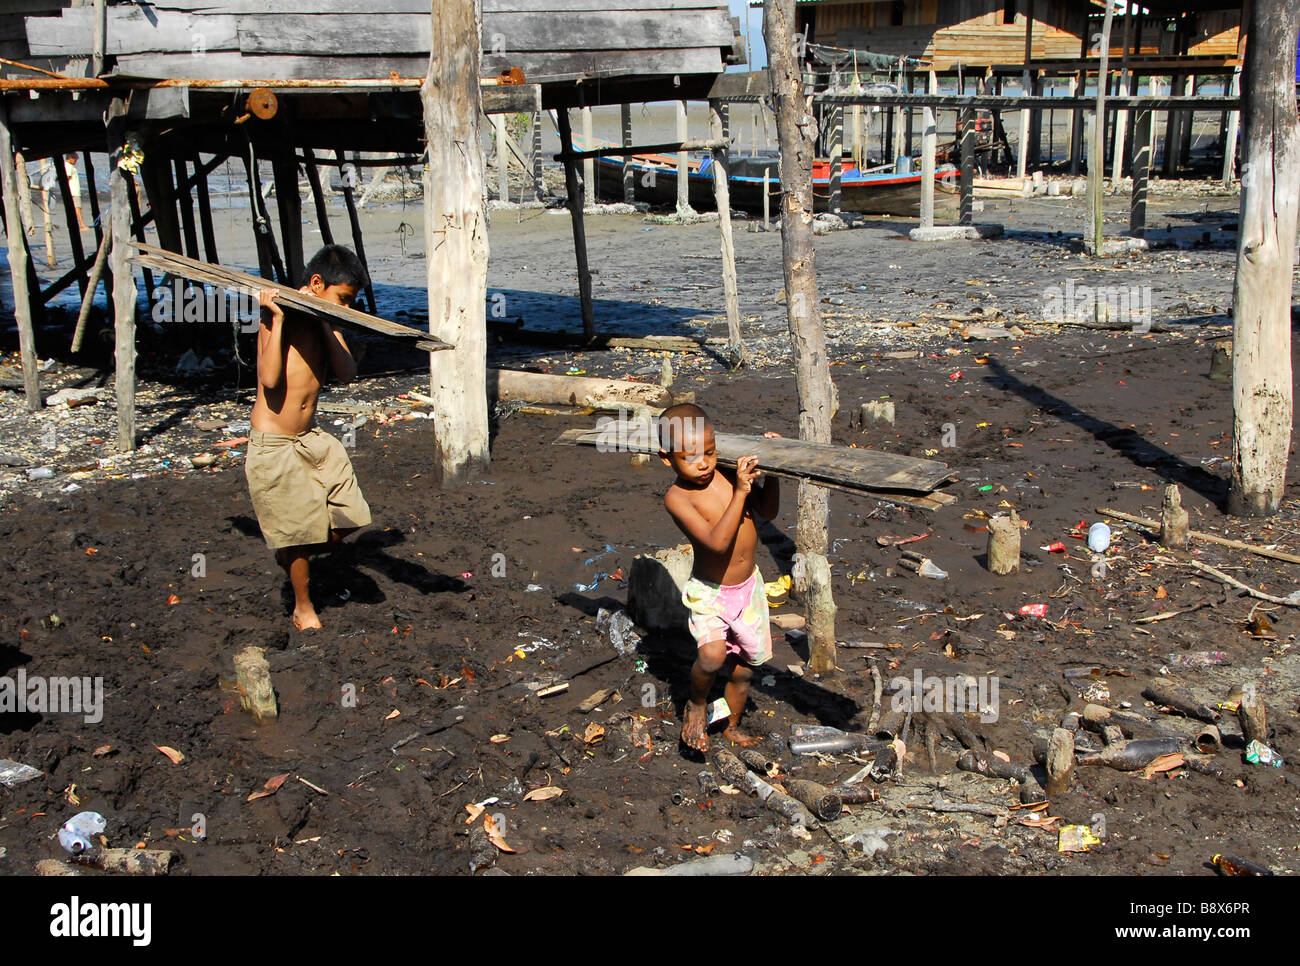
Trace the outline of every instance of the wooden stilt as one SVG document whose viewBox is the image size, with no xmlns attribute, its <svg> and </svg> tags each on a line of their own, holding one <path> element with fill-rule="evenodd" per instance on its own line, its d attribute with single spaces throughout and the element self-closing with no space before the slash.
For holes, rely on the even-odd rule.
<svg viewBox="0 0 1300 966">
<path fill-rule="evenodd" d="M 1027 176 L 1031 120 L 1031 110 L 1022 108 L 1020 115 L 1019 136 L 1017 150 L 1017 177 L 1023 179 Z M 1024 68 L 1021 79 L 1021 89 L 1023 94 L 1030 94 L 1030 79 L 1034 15 L 1034 0 L 1027 0 L 1026 11 L 1024 58 Z"/>
<path fill-rule="evenodd" d="M 509 202 L 508 155 L 508 149 L 506 145 L 507 132 L 506 117 L 502 114 L 493 114 L 492 118 L 496 143 L 497 192 L 499 201 Z"/>
<path fill-rule="evenodd" d="M 19 204 L 19 209 L 23 227 L 27 236 L 32 236 L 35 232 L 35 222 L 31 199 L 30 183 L 27 172 L 26 162 L 21 152 L 15 152 L 16 179 Z"/>
<path fill-rule="evenodd" d="M 1190 166 L 1190 155 L 1192 143 L 1195 112 L 1191 110 L 1181 111 L 1182 116 L 1179 131 L 1178 162 L 1179 170 Z M 1185 80 L 1183 92 L 1185 96 L 1194 96 L 1196 92 L 1196 74 L 1189 74 Z"/>
<path fill-rule="evenodd" d="M 285 282 L 283 267 L 280 262 L 273 235 L 261 201 L 260 182 L 254 161 L 244 157 L 243 161 L 247 177 L 250 202 L 250 215 L 259 261 L 259 272 L 264 278 Z"/>
<path fill-rule="evenodd" d="M 178 155 L 172 160 L 175 174 L 175 193 L 180 212 L 180 217 L 186 257 L 200 259 L 196 226 L 193 207 L 193 197 L 191 193 L 188 165 L 184 157 Z"/>
<path fill-rule="evenodd" d="M 975 111 L 970 108 L 962 108 L 959 113 L 960 143 L 960 194 L 959 225 L 973 225 L 973 192 L 975 141 Z"/>
<path fill-rule="evenodd" d="M 143 243 L 147 241 L 147 236 L 139 205 L 139 189 L 133 177 L 128 173 L 124 173 L 127 183 L 126 199 L 132 219 L 131 223 L 134 231 L 136 240 Z M 147 299 L 151 299 L 155 291 L 154 280 L 151 270 L 144 268 L 142 272 L 146 285 L 146 293 Z M 110 272 L 105 284 L 111 284 L 112 277 Z"/>
<path fill-rule="evenodd" d="M 342 190 L 349 217 L 354 250 L 369 273 L 368 263 L 365 252 L 361 225 L 356 205 L 352 195 L 352 187 L 343 179 Z M 373 279 L 366 285 L 366 290 L 370 314 L 377 315 L 377 311 L 373 286 Z M 342 150 L 338 149 L 335 153 L 341 167 L 344 156 Z"/>
<path fill-rule="evenodd" d="M 828 211 L 838 214 L 841 210 L 841 191 L 843 144 L 843 109 L 837 104 L 830 108 L 829 148 L 828 153 L 830 164 L 830 194 Z"/>
<path fill-rule="evenodd" d="M 536 111 L 533 115 L 532 136 L 532 151 L 533 179 L 535 200 L 542 201 L 546 194 L 542 172 L 542 136 L 541 113 Z"/>
<path fill-rule="evenodd" d="M 1178 147 L 1180 143 L 1179 126 L 1181 118 L 1181 112 L 1173 110 L 1166 111 L 1164 146 L 1162 168 L 1165 177 L 1172 177 L 1177 170 Z M 1182 85 L 1183 77 L 1182 73 L 1175 73 L 1171 79 L 1170 94 L 1180 91 Z"/>
<path fill-rule="evenodd" d="M 307 160 L 305 167 L 311 190 L 319 228 L 323 245 L 334 245 L 332 230 L 329 220 L 328 211 L 320 178 L 318 166 L 315 161 L 313 152 L 310 147 L 304 147 L 304 155 Z"/>
<path fill-rule="evenodd" d="M 117 446 L 120 451 L 133 451 L 136 446 L 135 403 L 136 377 L 135 368 L 136 348 L 135 344 L 137 289 L 128 256 L 131 227 L 131 213 L 127 198 L 128 186 L 120 162 L 124 152 L 126 103 L 121 97 L 114 97 L 107 112 L 107 132 L 110 178 L 110 265 L 114 280 L 115 329 L 115 388 L 118 422 Z"/>
<path fill-rule="evenodd" d="M 585 206 L 590 206 L 596 203 L 599 198 L 597 180 L 597 172 L 594 158 L 586 158 L 583 162 L 583 183 L 585 188 L 584 197 Z M 581 112 L 581 118 L 584 146 L 584 150 L 594 150 L 594 143 L 592 113 L 590 107 L 582 107 Z"/>
<path fill-rule="evenodd" d="M 212 216 L 207 173 L 202 165 L 200 156 L 196 153 L 193 158 L 195 172 L 194 180 L 197 199 L 200 227 L 206 259 L 209 263 L 218 264 L 219 259 Z"/>
<path fill-rule="evenodd" d="M 163 145 L 157 142 L 145 146 L 145 157 L 140 166 L 141 177 L 150 208 L 154 216 L 154 225 L 158 238 L 159 246 L 178 253 L 182 253 L 183 245 L 172 181 L 172 176 Z"/>
<path fill-rule="evenodd" d="M 623 197 L 625 202 L 631 204 L 635 199 L 635 174 L 631 165 L 631 157 L 626 159 L 623 171 Z M 623 147 L 627 148 L 632 146 L 632 125 L 631 108 L 629 104 L 622 104 L 621 109 L 621 142 Z"/>
<path fill-rule="evenodd" d="M 86 188 L 92 220 L 91 227 L 94 233 L 96 245 L 98 248 L 104 233 L 104 229 L 101 223 L 101 217 L 99 200 L 92 157 L 90 151 L 84 151 L 83 158 L 85 172 Z"/>
<path fill-rule="evenodd" d="M 54 247 L 54 238 L 52 224 L 52 215 L 50 197 L 50 191 L 45 187 L 46 181 L 45 175 L 51 159 L 42 159 L 40 164 L 41 178 L 41 187 L 40 191 L 43 217 L 44 239 L 47 267 L 54 267 L 57 263 Z"/>
<path fill-rule="evenodd" d="M 56 174 L 61 197 L 65 212 L 65 218 L 75 266 L 78 270 L 76 275 L 81 297 L 85 297 L 88 285 L 87 280 L 87 268 L 83 266 L 86 261 L 86 257 L 75 210 L 78 203 L 71 192 L 63 157 L 59 155 L 54 160 Z"/>
<path fill-rule="evenodd" d="M 585 203 L 585 193 L 583 184 L 579 176 L 577 164 L 570 156 L 574 151 L 570 121 L 567 108 L 560 108 L 557 112 L 557 121 L 565 169 L 569 208 L 571 213 L 584 336 L 589 339 L 595 336 L 591 277 L 588 264 L 588 257 L 583 218 Z"/>
<path fill-rule="evenodd" d="M 1112 5 L 1107 4 L 1102 31 L 1096 103 L 1093 122 L 1093 138 L 1088 155 L 1088 171 L 1089 195 L 1092 211 L 1092 235 L 1095 255 L 1100 257 L 1103 253 L 1104 235 L 1104 187 L 1106 160 L 1105 145 L 1105 127 L 1106 123 L 1105 100 L 1110 81 L 1108 69 L 1110 39 L 1114 10 Z"/>
<path fill-rule="evenodd" d="M 273 177 L 275 184 L 278 218 L 280 225 L 285 265 L 290 285 L 301 286 L 307 282 L 302 277 L 305 266 L 302 226 L 302 209 L 296 156 L 292 143 L 288 142 L 282 145 L 272 158 Z"/>
<path fill-rule="evenodd" d="M 19 332 L 19 341 L 26 403 L 29 410 L 34 411 L 41 409 L 43 405 L 39 384 L 38 364 L 29 290 L 29 257 L 20 210 L 19 192 L 26 189 L 26 172 L 17 170 L 7 110 L 0 98 L 0 191 L 3 195 L 9 268 L 15 303 L 14 312 Z"/>
<path fill-rule="evenodd" d="M 744 362 L 744 348 L 741 334 L 734 246 L 730 213 L 728 171 L 729 165 L 728 150 L 724 148 L 713 151 L 714 196 L 719 219 L 723 280 L 728 326 L 728 348 L 733 368 L 739 368 Z M 722 101 L 710 99 L 710 137 L 723 140 L 726 136 Z"/>
<path fill-rule="evenodd" d="M 1131 168 L 1132 172 L 1132 186 L 1129 235 L 1139 238 L 1144 237 L 1146 221 L 1146 214 L 1152 153 L 1153 111 L 1146 109 L 1134 111 L 1133 151 Z"/>
<path fill-rule="evenodd" d="M 689 200 L 688 156 L 686 151 L 679 151 L 677 155 L 677 214 L 682 215 L 692 212 Z M 676 104 L 677 130 L 677 138 L 680 143 L 688 139 L 687 106 L 685 101 L 679 100 Z"/>
<path fill-rule="evenodd" d="M 1222 182 L 1225 187 L 1231 187 L 1235 174 L 1235 169 L 1240 120 L 1240 112 L 1235 110 L 1228 112 L 1226 129 L 1224 137 L 1222 178 Z M 1239 65 L 1234 71 L 1230 84 L 1229 93 L 1233 96 L 1240 96 L 1240 85 L 1241 69 Z"/>
</svg>

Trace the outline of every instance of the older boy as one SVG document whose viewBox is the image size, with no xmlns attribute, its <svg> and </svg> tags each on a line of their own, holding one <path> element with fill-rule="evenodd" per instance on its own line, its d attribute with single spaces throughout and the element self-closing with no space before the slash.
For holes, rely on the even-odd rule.
<svg viewBox="0 0 1300 966">
<path fill-rule="evenodd" d="M 258 339 L 258 385 L 245 467 L 253 505 L 266 541 L 290 579 L 296 600 L 291 623 L 300 630 L 322 627 L 309 595 L 309 554 L 325 549 L 371 521 L 370 511 L 355 478 L 351 464 L 340 442 L 315 425 L 316 406 L 321 387 L 330 370 L 344 383 L 356 377 L 357 365 L 341 333 L 325 321 L 293 316 L 287 319 L 272 290 L 261 290 L 258 297 L 263 310 Z M 336 304 L 349 307 L 369 279 L 357 255 L 340 245 L 323 247 L 306 266 L 307 284 L 299 290 Z"/>
<path fill-rule="evenodd" d="M 770 520 L 779 508 L 779 482 L 770 476 L 755 490 L 760 473 L 756 454 L 740 458 L 734 474 L 717 471 L 717 452 L 712 424 L 702 408 L 689 403 L 667 409 L 660 418 L 660 459 L 678 475 L 663 499 L 666 509 L 694 547 L 694 566 L 681 598 L 690 611 L 690 629 L 699 647 L 690 677 L 690 696 L 685 708 L 681 741 L 700 753 L 708 750 L 706 700 L 718 671 L 729 672 L 724 694 L 731 713 L 723 737 L 739 746 L 754 746 L 760 739 L 743 733 L 738 726 L 747 701 L 753 668 L 770 660 L 772 649 L 765 587 L 754 558 L 758 540 L 754 512 Z"/>
</svg>

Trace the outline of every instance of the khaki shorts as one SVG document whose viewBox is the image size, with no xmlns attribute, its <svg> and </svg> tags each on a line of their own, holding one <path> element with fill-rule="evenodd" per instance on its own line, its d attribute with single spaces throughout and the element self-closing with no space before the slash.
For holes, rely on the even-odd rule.
<svg viewBox="0 0 1300 966">
<path fill-rule="evenodd" d="M 252 428 L 245 463 L 245 471 L 255 512 L 268 546 L 272 549 L 326 543 L 330 530 L 361 527 L 371 523 L 371 513 L 357 483 L 351 463 L 341 443 L 327 432 L 315 427 L 299 435 L 265 433 Z"/>
</svg>

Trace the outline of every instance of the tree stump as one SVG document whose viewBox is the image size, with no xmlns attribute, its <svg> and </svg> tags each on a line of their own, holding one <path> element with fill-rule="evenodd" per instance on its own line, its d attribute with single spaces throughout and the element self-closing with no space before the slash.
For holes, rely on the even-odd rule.
<svg viewBox="0 0 1300 966">
<path fill-rule="evenodd" d="M 1219 340 L 1211 344 L 1211 353 L 1210 370 L 1207 377 L 1213 381 L 1231 381 L 1232 375 L 1232 340 Z"/>
<path fill-rule="evenodd" d="M 234 663 L 243 708 L 252 712 L 258 722 L 276 719 L 279 715 L 271 681 L 269 667 L 263 649 L 250 645 L 234 657 Z"/>
<path fill-rule="evenodd" d="M 1072 779 L 1075 761 L 1074 756 L 1074 736 L 1064 728 L 1056 728 L 1049 740 L 1045 764 L 1048 778 L 1046 788 L 1049 797 L 1054 797 L 1068 790 Z"/>
<path fill-rule="evenodd" d="M 1244 740 L 1248 743 L 1252 741 L 1258 741 L 1262 744 L 1268 745 L 1266 714 L 1264 702 L 1252 687 L 1243 695 L 1238 710 L 1238 718 Z"/>
<path fill-rule="evenodd" d="M 874 400 L 861 404 L 860 410 L 860 427 L 864 430 L 874 424 L 885 424 L 891 427 L 895 425 L 895 407 L 893 401 L 886 401 Z"/>
<path fill-rule="evenodd" d="M 1018 514 L 1013 508 L 1009 515 L 1000 515 L 990 518 L 987 525 L 987 566 L 992 573 L 1002 575 L 1018 570 L 1020 549 L 1020 526 Z"/>
<path fill-rule="evenodd" d="M 1189 540 L 1189 515 L 1181 506 L 1181 495 L 1177 484 L 1169 484 L 1165 489 L 1162 507 L 1161 522 L 1161 543 L 1166 547 L 1172 549 L 1186 548 Z"/>
</svg>

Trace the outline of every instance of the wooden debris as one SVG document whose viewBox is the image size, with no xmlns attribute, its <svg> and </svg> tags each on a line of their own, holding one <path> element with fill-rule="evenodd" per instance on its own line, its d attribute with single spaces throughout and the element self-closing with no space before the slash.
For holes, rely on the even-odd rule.
<svg viewBox="0 0 1300 966">
<path fill-rule="evenodd" d="M 1064 728 L 1055 728 L 1049 741 L 1046 763 L 1047 779 L 1046 790 L 1049 797 L 1054 797 L 1069 790 L 1074 771 L 1074 735 Z"/>
<path fill-rule="evenodd" d="M 641 405 L 665 407 L 673 403 L 673 395 L 658 384 L 565 375 L 527 372 L 505 369 L 489 369 L 488 374 L 488 396 L 499 401 L 524 400 L 529 402 L 600 407 L 623 405 Z"/>
<path fill-rule="evenodd" d="M 150 876 L 166 875 L 172 862 L 177 858 L 176 853 L 167 850 L 111 848 L 97 849 L 92 848 L 72 856 L 70 860 L 76 863 L 109 872 Z"/>
<path fill-rule="evenodd" d="M 270 676 L 270 670 L 265 655 L 265 649 L 250 645 L 233 658 L 243 709 L 251 712 L 258 723 L 278 718 L 278 709 Z"/>
<path fill-rule="evenodd" d="M 1210 723 L 1217 722 L 1218 713 L 1197 699 L 1188 691 L 1163 680 L 1151 679 L 1142 692 L 1143 696 L 1160 705 L 1167 706 L 1188 717 Z"/>
<path fill-rule="evenodd" d="M 822 821 L 833 821 L 841 816 L 843 809 L 843 802 L 838 793 L 817 782 L 801 779 L 792 779 L 784 782 L 788 794 L 806 806 Z"/>
<path fill-rule="evenodd" d="M 996 806 L 977 803 L 957 803 L 946 801 L 936 792 L 931 802 L 927 804 L 908 805 L 909 808 L 921 808 L 942 813 L 965 813 L 989 816 L 1005 820 L 1009 815 L 1006 809 Z"/>
<path fill-rule="evenodd" d="M 1250 688 L 1243 695 L 1239 704 L 1237 714 L 1243 737 L 1248 745 L 1253 740 L 1268 745 L 1267 722 L 1265 704 L 1254 688 Z"/>
<path fill-rule="evenodd" d="M 1199 531 L 1189 530 L 1187 535 L 1191 538 L 1250 552 L 1254 554 L 1293 563 L 1300 563 L 1300 556 L 1279 551 Z M 1161 522 L 1107 508 L 1100 507 L 1096 510 L 1101 515 L 1144 526 L 1154 534 L 1160 534 Z"/>
<path fill-rule="evenodd" d="M 542 688 L 535 692 L 538 698 L 544 698 L 554 696 L 568 691 L 570 686 L 567 681 L 557 684 Z"/>
<path fill-rule="evenodd" d="M 989 518 L 987 525 L 987 566 L 992 573 L 1000 575 L 1009 574 L 1019 569 L 1020 541 L 1020 524 L 1018 515 L 1013 508 L 1008 515 L 999 515 Z"/>
<path fill-rule="evenodd" d="M 598 707 L 618 694 L 617 688 L 607 688 L 595 692 L 578 704 L 577 709 L 584 714 L 592 712 Z"/>
<path fill-rule="evenodd" d="M 1251 596 L 1268 602 L 1286 606 L 1300 607 L 1300 599 L 1278 597 L 1255 589 L 1211 566 L 1189 559 L 1186 564 L 1194 569 L 1213 577 L 1222 582 L 1245 592 Z"/>
<path fill-rule="evenodd" d="M 35 871 L 38 876 L 47 877 L 74 876 L 81 876 L 86 874 L 57 859 L 43 859 L 36 862 Z"/>
<path fill-rule="evenodd" d="M 1177 484 L 1170 484 L 1165 487 L 1163 498 L 1160 531 L 1161 543 L 1166 547 L 1172 549 L 1181 549 L 1187 546 L 1189 538 L 1189 514 L 1181 505 L 1181 495 Z"/>
</svg>

